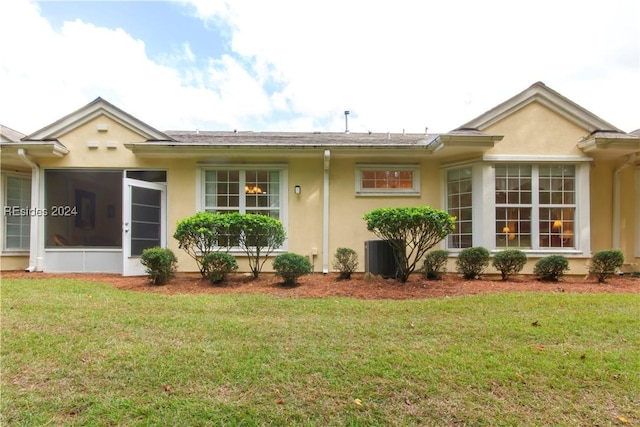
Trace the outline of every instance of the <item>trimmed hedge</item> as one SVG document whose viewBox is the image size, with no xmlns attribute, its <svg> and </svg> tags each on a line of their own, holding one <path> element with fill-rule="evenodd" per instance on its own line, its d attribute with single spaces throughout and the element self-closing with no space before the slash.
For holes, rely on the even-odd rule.
<svg viewBox="0 0 640 427">
<path fill-rule="evenodd" d="M 143 249 L 140 260 L 142 264 L 146 267 L 146 272 L 153 285 L 165 285 L 175 273 L 177 264 L 177 259 L 173 252 L 169 248 L 155 247 Z"/>
</svg>

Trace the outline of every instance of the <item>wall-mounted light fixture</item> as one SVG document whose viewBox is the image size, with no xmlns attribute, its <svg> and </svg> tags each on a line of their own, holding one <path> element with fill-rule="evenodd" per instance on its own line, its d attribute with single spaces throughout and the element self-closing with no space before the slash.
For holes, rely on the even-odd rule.
<svg viewBox="0 0 640 427">
<path fill-rule="evenodd" d="M 301 186 L 299 185 L 295 185 L 294 188 L 294 193 L 296 194 L 300 194 L 301 192 Z"/>
</svg>

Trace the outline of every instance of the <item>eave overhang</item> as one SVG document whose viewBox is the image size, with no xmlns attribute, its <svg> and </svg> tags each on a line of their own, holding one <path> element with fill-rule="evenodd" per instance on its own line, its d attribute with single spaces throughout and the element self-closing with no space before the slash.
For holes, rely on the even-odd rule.
<svg viewBox="0 0 640 427">
<path fill-rule="evenodd" d="M 478 134 L 453 133 L 438 135 L 425 135 L 404 143 L 393 142 L 351 143 L 293 143 L 289 144 L 262 142 L 234 144 L 230 137 L 229 143 L 222 143 L 218 140 L 216 144 L 207 143 L 159 142 L 139 142 L 125 143 L 124 146 L 137 156 L 144 158 L 188 158 L 227 154 L 238 156 L 264 155 L 307 156 L 328 149 L 337 155 L 348 155 L 353 154 L 378 156 L 382 155 L 395 157 L 417 155 L 425 155 L 443 157 L 465 153 L 483 153 L 494 146 L 497 141 L 501 140 L 502 136 Z"/>
<path fill-rule="evenodd" d="M 502 140 L 504 136 L 498 135 L 472 134 L 459 133 L 450 133 L 440 135 L 431 142 L 429 149 L 433 154 L 442 150 L 453 151 L 458 151 L 463 150 L 467 153 L 484 153 L 495 146 L 495 143 Z"/>
<path fill-rule="evenodd" d="M 633 153 L 640 152 L 640 136 L 615 132 L 600 132 L 591 135 L 578 143 L 577 146 L 586 154 L 593 156 L 613 158 L 628 155 Z"/>
<path fill-rule="evenodd" d="M 17 156 L 18 150 L 23 148 L 32 158 L 61 158 L 67 155 L 70 150 L 58 141 L 36 141 L 32 142 L 26 141 L 16 143 L 0 143 L 0 151 L 3 157 L 6 156 Z"/>
</svg>

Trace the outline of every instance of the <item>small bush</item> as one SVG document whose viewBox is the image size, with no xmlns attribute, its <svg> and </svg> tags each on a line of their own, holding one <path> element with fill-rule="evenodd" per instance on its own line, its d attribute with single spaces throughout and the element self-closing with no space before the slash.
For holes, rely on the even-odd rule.
<svg viewBox="0 0 640 427">
<path fill-rule="evenodd" d="M 569 264 L 567 258 L 561 255 L 551 255 L 537 261 L 534 267 L 533 273 L 539 280 L 546 281 L 557 281 L 565 272 L 569 270 Z"/>
<path fill-rule="evenodd" d="M 435 250 L 430 252 L 425 256 L 423 265 L 422 272 L 425 278 L 429 280 L 436 280 L 440 279 L 442 275 L 446 272 L 446 265 L 449 254 L 449 251 L 443 250 Z"/>
<path fill-rule="evenodd" d="M 620 250 L 612 249 L 610 250 L 604 250 L 596 252 L 591 259 L 591 265 L 589 271 L 591 274 L 595 274 L 599 283 L 604 283 L 607 278 L 613 276 L 617 270 L 624 264 L 624 253 Z"/>
<path fill-rule="evenodd" d="M 410 275 L 429 250 L 455 230 L 455 218 L 445 211 L 435 209 L 429 206 L 411 207 L 381 208 L 370 211 L 363 218 L 367 224 L 367 230 L 372 232 L 381 239 L 385 240 L 392 246 L 397 267 L 397 277 L 400 282 L 406 283 Z"/>
<path fill-rule="evenodd" d="M 155 247 L 144 249 L 141 255 L 141 262 L 146 268 L 145 272 L 146 272 L 153 285 L 161 285 L 166 284 L 176 271 L 177 259 L 174 254 L 169 248 Z"/>
<path fill-rule="evenodd" d="M 306 274 L 310 274 L 312 270 L 312 267 L 308 259 L 304 256 L 292 253 L 284 253 L 275 257 L 273 264 L 273 267 L 276 272 L 276 275 L 282 277 L 286 286 L 293 286 L 299 277 Z"/>
<path fill-rule="evenodd" d="M 527 257 L 525 253 L 516 249 L 506 249 L 495 254 L 492 261 L 492 265 L 499 271 L 501 272 L 502 280 L 507 280 L 509 276 L 519 273 L 524 267 L 527 261 Z"/>
<path fill-rule="evenodd" d="M 480 275 L 488 266 L 491 257 L 489 251 L 483 247 L 470 247 L 462 250 L 459 254 L 456 263 L 456 270 L 461 273 L 465 279 L 474 279 Z"/>
<path fill-rule="evenodd" d="M 211 284 L 217 284 L 222 282 L 226 279 L 227 274 L 238 269 L 238 265 L 234 257 L 228 253 L 220 252 L 213 252 L 215 253 L 210 253 L 203 257 L 202 263 L 205 273 L 205 277 L 209 280 Z"/>
<path fill-rule="evenodd" d="M 227 218 L 224 214 L 207 212 L 198 212 L 192 216 L 178 221 L 175 233 L 173 237 L 179 242 L 179 248 L 185 250 L 188 255 L 194 259 L 203 278 L 207 276 L 202 263 L 202 259 L 206 257 L 209 253 L 215 252 L 221 249 L 220 239 L 225 239 L 229 232 L 229 227 Z"/>
<path fill-rule="evenodd" d="M 351 274 L 357 269 L 358 265 L 358 255 L 353 249 L 349 248 L 339 247 L 334 255 L 333 268 L 339 271 L 339 278 L 342 280 L 348 280 L 351 278 Z"/>
</svg>

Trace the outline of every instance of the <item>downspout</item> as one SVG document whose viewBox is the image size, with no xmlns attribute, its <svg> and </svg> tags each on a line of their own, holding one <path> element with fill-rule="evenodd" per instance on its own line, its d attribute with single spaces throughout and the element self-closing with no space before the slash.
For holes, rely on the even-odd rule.
<svg viewBox="0 0 640 427">
<path fill-rule="evenodd" d="M 42 259 L 39 246 L 39 223 L 40 219 L 38 215 L 30 215 L 30 235 L 29 258 L 29 266 L 24 270 L 28 272 L 41 271 L 42 269 Z M 30 208 L 37 207 L 39 203 L 40 175 L 40 166 L 30 159 L 24 148 L 19 148 L 17 152 L 18 156 L 32 169 L 31 190 L 31 203 Z"/>
<path fill-rule="evenodd" d="M 323 274 L 327 274 L 329 271 L 329 176 L 330 154 L 330 150 L 326 149 L 324 152 L 324 174 L 323 185 L 324 183 L 323 192 L 323 225 L 322 238 L 323 242 L 322 261 L 322 270 Z"/>
<path fill-rule="evenodd" d="M 613 248 L 618 249 L 620 248 L 620 226 L 621 204 L 621 188 L 620 176 L 622 171 L 636 161 L 636 152 L 628 155 L 626 160 L 622 165 L 615 169 L 613 179 L 613 228 Z"/>
</svg>

